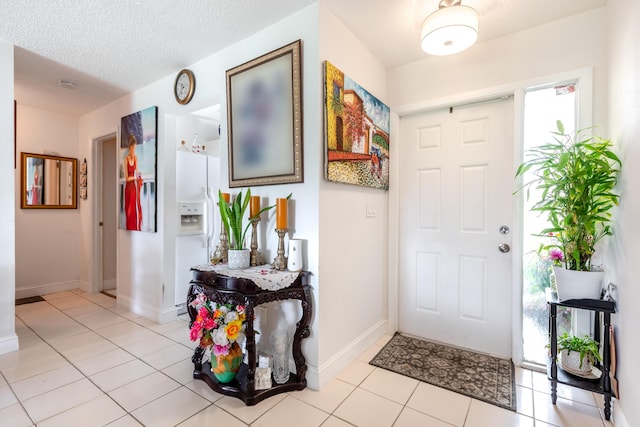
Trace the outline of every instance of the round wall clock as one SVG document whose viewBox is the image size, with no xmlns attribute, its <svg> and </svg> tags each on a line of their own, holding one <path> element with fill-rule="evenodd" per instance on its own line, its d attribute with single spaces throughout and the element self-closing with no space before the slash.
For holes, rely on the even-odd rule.
<svg viewBox="0 0 640 427">
<path fill-rule="evenodd" d="M 180 104 L 186 104 L 190 102 L 192 98 L 195 91 L 195 77 L 192 71 L 187 69 L 182 69 L 177 75 L 174 86 L 174 93 L 176 101 Z"/>
</svg>

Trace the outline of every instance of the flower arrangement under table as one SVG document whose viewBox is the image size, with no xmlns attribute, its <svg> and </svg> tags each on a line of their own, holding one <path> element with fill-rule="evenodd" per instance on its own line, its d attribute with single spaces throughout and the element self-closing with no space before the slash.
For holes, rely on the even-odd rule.
<svg viewBox="0 0 640 427">
<path fill-rule="evenodd" d="M 230 270 L 217 266 L 204 265 L 191 268 L 193 275 L 187 297 L 187 308 L 190 319 L 190 336 L 193 341 L 198 341 L 192 360 L 194 364 L 193 378 L 205 381 L 214 391 L 241 399 L 248 405 L 253 405 L 275 394 L 305 389 L 306 385 L 306 363 L 301 348 L 302 340 L 310 335 L 309 323 L 312 315 L 312 304 L 311 288 L 308 283 L 309 274 L 305 272 L 292 272 L 272 270 L 268 265 L 242 270 Z M 269 302 L 283 300 L 300 300 L 302 310 L 301 319 L 297 322 L 291 350 L 296 369 L 284 384 L 275 384 L 267 389 L 256 389 L 257 352 L 253 325 L 255 307 Z M 219 354 L 221 358 L 227 350 L 232 353 L 236 344 L 244 339 L 245 348 L 245 361 L 240 357 L 240 367 L 235 377 L 228 382 L 221 381 L 215 374 L 209 361 L 203 360 L 206 351 L 211 350 L 211 362 L 215 364 Z"/>
<path fill-rule="evenodd" d="M 243 339 L 246 326 L 245 319 L 245 309 L 243 305 L 221 304 L 209 300 L 204 293 L 199 293 L 189 305 L 197 310 L 197 315 L 191 326 L 189 338 L 193 341 L 198 341 L 201 348 L 211 350 L 211 363 L 213 373 L 220 382 L 227 383 L 232 380 L 240 367 L 242 360 L 242 353 L 238 341 Z"/>
</svg>

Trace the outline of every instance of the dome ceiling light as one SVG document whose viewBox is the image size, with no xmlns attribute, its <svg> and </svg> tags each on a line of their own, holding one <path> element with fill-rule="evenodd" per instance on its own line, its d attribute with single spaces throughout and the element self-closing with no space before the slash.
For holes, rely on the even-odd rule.
<svg viewBox="0 0 640 427">
<path fill-rule="evenodd" d="M 421 46 L 424 51 L 431 55 L 442 56 L 458 53 L 472 46 L 477 41 L 478 27 L 478 14 L 476 10 L 468 6 L 461 6 L 461 0 L 441 0 L 439 4 L 439 9 L 428 16 L 423 23 L 421 35 Z"/>
</svg>

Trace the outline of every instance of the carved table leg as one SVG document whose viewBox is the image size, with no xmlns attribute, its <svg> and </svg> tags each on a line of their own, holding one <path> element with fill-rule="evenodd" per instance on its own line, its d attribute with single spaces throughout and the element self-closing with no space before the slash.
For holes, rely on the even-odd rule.
<svg viewBox="0 0 640 427">
<path fill-rule="evenodd" d="M 247 354 L 247 394 L 252 396 L 255 391 L 255 381 L 256 359 L 256 350 L 254 324 L 254 308 L 252 302 L 245 300 L 245 309 L 246 321 L 245 340 L 246 338 L 245 346 Z"/>
<path fill-rule="evenodd" d="M 303 286 L 303 293 L 301 297 L 302 313 L 301 319 L 297 324 L 296 330 L 294 336 L 292 352 L 296 368 L 297 381 L 302 382 L 306 382 L 306 372 L 307 368 L 305 359 L 302 353 L 301 344 L 302 339 L 306 338 L 311 334 L 308 326 L 312 313 L 312 308 L 310 303 L 311 299 L 311 294 L 309 286 Z"/>
<path fill-rule="evenodd" d="M 197 371 L 202 371 L 202 359 L 205 352 L 205 351 L 206 350 L 199 346 L 197 346 L 192 357 L 192 361 L 194 364 L 194 370 Z"/>
</svg>

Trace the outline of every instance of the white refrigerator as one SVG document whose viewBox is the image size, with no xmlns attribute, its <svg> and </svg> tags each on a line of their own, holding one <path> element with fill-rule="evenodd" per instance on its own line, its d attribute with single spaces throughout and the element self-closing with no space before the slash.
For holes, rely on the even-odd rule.
<svg viewBox="0 0 640 427">
<path fill-rule="evenodd" d="M 211 252 L 215 249 L 216 238 L 214 233 L 219 230 L 219 224 L 215 225 L 216 219 L 219 223 L 217 211 L 217 201 L 220 177 L 220 159 L 209 155 L 178 151 L 176 155 L 176 194 L 178 217 L 178 230 L 176 230 L 175 277 L 175 305 L 179 306 L 185 303 L 190 281 L 192 276 L 190 268 L 200 264 L 208 263 Z"/>
</svg>

